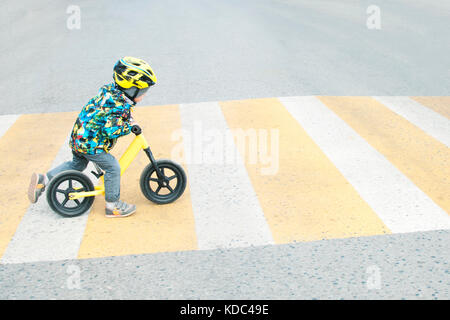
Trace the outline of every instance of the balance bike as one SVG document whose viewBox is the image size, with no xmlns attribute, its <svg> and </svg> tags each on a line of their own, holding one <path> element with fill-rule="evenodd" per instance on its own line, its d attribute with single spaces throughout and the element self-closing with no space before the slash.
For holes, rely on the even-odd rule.
<svg viewBox="0 0 450 320">
<path fill-rule="evenodd" d="M 122 175 L 137 155 L 141 149 L 145 152 L 151 162 L 144 169 L 140 177 L 140 187 L 142 192 L 147 199 L 158 204 L 166 204 L 171 203 L 178 199 L 183 193 L 185 189 L 187 180 L 184 169 L 178 164 L 170 160 L 166 159 L 155 160 L 141 129 L 138 125 L 133 125 L 131 131 L 136 136 L 121 157 L 119 161 Z M 94 186 L 90 178 L 85 174 L 79 171 L 73 170 L 69 170 L 61 172 L 52 179 L 47 187 L 46 195 L 48 203 L 52 210 L 64 217 L 74 217 L 82 214 L 89 210 L 93 203 L 95 196 L 105 193 L 103 177 L 104 173 L 97 164 L 94 163 L 97 172 L 91 171 L 99 180 L 99 186 Z"/>
</svg>

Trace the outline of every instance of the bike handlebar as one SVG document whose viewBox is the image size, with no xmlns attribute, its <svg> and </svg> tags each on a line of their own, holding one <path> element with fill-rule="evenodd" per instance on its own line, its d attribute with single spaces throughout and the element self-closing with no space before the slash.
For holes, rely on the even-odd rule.
<svg viewBox="0 0 450 320">
<path fill-rule="evenodd" d="M 136 136 L 142 133 L 142 129 L 137 125 L 133 125 L 131 129 L 131 132 L 135 134 Z"/>
</svg>

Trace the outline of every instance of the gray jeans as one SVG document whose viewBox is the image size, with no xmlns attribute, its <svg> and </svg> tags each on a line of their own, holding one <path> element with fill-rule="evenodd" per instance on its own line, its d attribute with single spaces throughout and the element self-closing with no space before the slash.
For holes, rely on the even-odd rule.
<svg viewBox="0 0 450 320">
<path fill-rule="evenodd" d="M 105 190 L 105 200 L 108 202 L 114 202 L 120 200 L 120 171 L 121 171 L 119 163 L 115 157 L 109 153 L 105 152 L 98 154 L 90 155 L 92 154 L 83 154 L 72 151 L 73 156 L 73 160 L 65 162 L 53 169 L 47 172 L 47 176 L 49 180 L 59 173 L 66 170 L 72 170 L 83 171 L 87 166 L 90 160 L 95 163 L 105 172 L 104 176 Z"/>
</svg>

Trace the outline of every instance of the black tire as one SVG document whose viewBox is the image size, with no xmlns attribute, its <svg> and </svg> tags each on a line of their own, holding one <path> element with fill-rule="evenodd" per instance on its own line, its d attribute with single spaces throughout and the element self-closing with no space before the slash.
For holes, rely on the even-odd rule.
<svg viewBox="0 0 450 320">
<path fill-rule="evenodd" d="M 52 179 L 47 187 L 46 196 L 47 194 L 47 201 L 52 210 L 64 217 L 75 217 L 87 212 L 92 205 L 95 197 L 94 196 L 81 198 L 74 200 L 68 200 L 68 193 L 76 191 L 72 188 L 78 187 L 77 191 L 94 191 L 94 186 L 91 180 L 86 175 L 79 171 L 73 170 L 68 170 L 58 174 Z"/>
<path fill-rule="evenodd" d="M 187 178 L 184 169 L 179 164 L 167 159 L 161 159 L 156 161 L 158 166 L 163 172 L 165 177 L 165 182 L 158 179 L 154 165 L 150 164 L 145 167 L 140 178 L 140 183 L 141 191 L 148 200 L 158 204 L 166 204 L 171 203 L 178 199 L 183 193 L 186 187 Z M 168 193 L 161 193 L 161 189 L 166 189 Z"/>
</svg>

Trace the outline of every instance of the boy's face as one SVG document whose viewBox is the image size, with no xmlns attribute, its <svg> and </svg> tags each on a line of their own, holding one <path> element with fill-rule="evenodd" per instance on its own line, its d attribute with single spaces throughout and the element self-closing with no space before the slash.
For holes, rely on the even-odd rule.
<svg viewBox="0 0 450 320">
<path fill-rule="evenodd" d="M 138 97 L 134 98 L 134 102 L 138 103 L 138 102 L 142 101 L 142 100 L 145 95 L 144 93 L 143 95 L 142 95 Z"/>
</svg>

